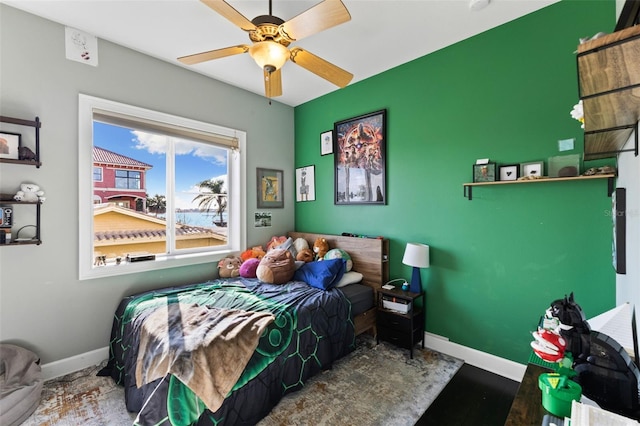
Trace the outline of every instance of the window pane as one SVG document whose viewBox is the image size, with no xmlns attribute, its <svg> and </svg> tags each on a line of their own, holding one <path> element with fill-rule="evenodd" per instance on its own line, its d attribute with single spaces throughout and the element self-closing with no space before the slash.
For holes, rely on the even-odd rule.
<svg viewBox="0 0 640 426">
<path fill-rule="evenodd" d="M 166 198 L 166 137 L 147 134 L 123 127 L 98 122 L 94 122 L 94 171 L 99 165 L 104 171 L 102 180 L 94 182 L 94 199 L 100 198 L 102 202 L 94 210 L 94 258 L 105 256 L 108 265 L 115 265 L 118 258 L 125 259 L 128 254 L 143 252 L 158 254 L 167 254 L 166 233 L 166 223 L 160 216 L 165 213 L 163 204 L 157 201 Z"/>
<path fill-rule="evenodd" d="M 226 244 L 229 212 L 228 211 L 228 193 L 227 184 L 229 151 L 225 148 L 221 148 L 208 144 L 199 142 L 174 139 L 175 143 L 175 194 L 173 202 L 174 209 L 175 237 L 177 250 L 217 246 Z"/>
</svg>

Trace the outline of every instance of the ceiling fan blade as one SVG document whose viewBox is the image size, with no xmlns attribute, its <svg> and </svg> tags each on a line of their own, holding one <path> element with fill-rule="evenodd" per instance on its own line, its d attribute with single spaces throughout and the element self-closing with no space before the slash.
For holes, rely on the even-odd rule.
<svg viewBox="0 0 640 426">
<path fill-rule="evenodd" d="M 290 50 L 291 54 L 290 60 L 311 72 L 342 88 L 349 84 L 354 75 L 309 52 L 299 47 L 296 47 Z"/>
<path fill-rule="evenodd" d="M 201 0 L 203 3 L 228 20 L 245 31 L 255 30 L 256 26 L 252 22 L 230 5 L 226 2 L 222 0 Z"/>
<path fill-rule="evenodd" d="M 340 24 L 349 21 L 351 17 L 345 5 L 339 0 L 325 0 L 287 21 L 280 26 L 288 38 L 292 40 L 298 40 Z"/>
<path fill-rule="evenodd" d="M 196 54 L 189 55 L 178 58 L 178 62 L 179 61 L 187 65 L 192 65 L 211 60 L 233 55 L 240 54 L 248 52 L 249 47 L 245 45 L 238 45 L 235 46 L 219 49 L 203 52 Z"/>
<path fill-rule="evenodd" d="M 265 94 L 268 99 L 282 95 L 282 86 L 281 69 L 279 69 L 270 73 L 264 70 Z"/>
</svg>

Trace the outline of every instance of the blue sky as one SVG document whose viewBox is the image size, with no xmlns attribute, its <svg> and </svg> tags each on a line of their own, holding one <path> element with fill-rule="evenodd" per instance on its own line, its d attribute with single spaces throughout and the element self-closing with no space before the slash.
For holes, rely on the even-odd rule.
<svg viewBox="0 0 640 426">
<path fill-rule="evenodd" d="M 102 123 L 94 122 L 94 133 L 93 138 L 95 146 L 126 156 L 153 166 L 146 174 L 147 180 L 147 192 L 151 197 L 156 194 L 165 195 L 166 158 L 165 154 L 167 145 L 165 137 Z M 206 144 L 176 139 L 175 147 L 176 157 L 176 208 L 197 208 L 197 203 L 192 203 L 193 198 L 199 193 L 194 184 L 207 179 L 223 179 L 226 183 L 227 165 L 226 151 Z"/>
</svg>

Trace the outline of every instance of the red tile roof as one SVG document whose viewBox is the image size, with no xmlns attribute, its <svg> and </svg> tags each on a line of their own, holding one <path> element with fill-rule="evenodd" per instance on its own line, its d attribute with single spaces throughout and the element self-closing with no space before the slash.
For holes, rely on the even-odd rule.
<svg viewBox="0 0 640 426">
<path fill-rule="evenodd" d="M 119 154 L 113 152 L 96 146 L 93 146 L 93 159 L 94 163 L 103 163 L 124 166 L 130 166 L 143 168 L 150 169 L 154 166 L 141 162 L 132 158 Z"/>
</svg>

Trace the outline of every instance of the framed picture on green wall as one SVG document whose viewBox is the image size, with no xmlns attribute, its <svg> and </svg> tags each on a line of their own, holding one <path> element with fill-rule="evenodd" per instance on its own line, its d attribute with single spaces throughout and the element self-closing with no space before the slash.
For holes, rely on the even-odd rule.
<svg viewBox="0 0 640 426">
<path fill-rule="evenodd" d="M 298 202 L 315 201 L 315 166 L 312 165 L 301 167 L 296 169 L 296 201 Z"/>
<path fill-rule="evenodd" d="M 473 164 L 473 182 L 492 182 L 496 181 L 496 163 L 487 163 L 483 164 Z"/>
<path fill-rule="evenodd" d="M 333 153 L 333 130 L 327 130 L 329 131 L 322 132 L 320 136 L 321 152 L 321 156 L 327 155 Z"/>
<path fill-rule="evenodd" d="M 386 109 L 374 112 L 334 123 L 334 149 L 335 197 L 334 201 L 336 205 L 363 204 L 386 204 Z"/>
</svg>

